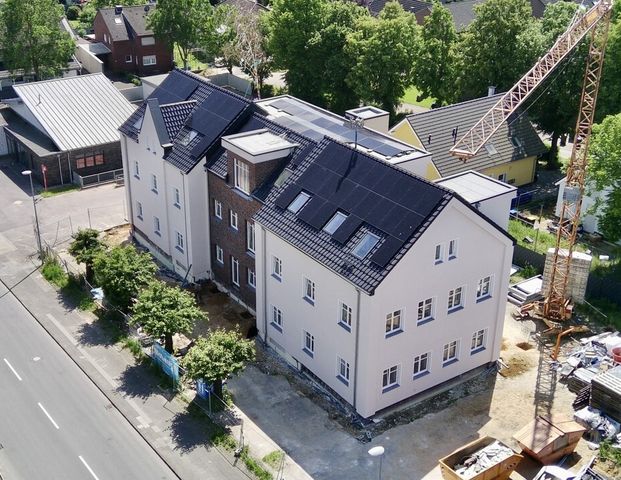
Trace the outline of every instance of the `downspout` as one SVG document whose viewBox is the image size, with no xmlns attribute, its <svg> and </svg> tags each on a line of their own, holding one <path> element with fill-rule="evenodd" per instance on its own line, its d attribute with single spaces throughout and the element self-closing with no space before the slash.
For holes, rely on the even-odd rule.
<svg viewBox="0 0 621 480">
<path fill-rule="evenodd" d="M 356 306 L 356 324 L 355 345 L 354 368 L 353 391 L 353 407 L 357 412 L 357 391 L 359 363 L 359 346 L 360 324 L 360 314 L 361 294 L 360 290 L 356 288 L 357 297 Z"/>
<path fill-rule="evenodd" d="M 266 260 L 266 232 L 264 227 L 260 226 L 262 235 L 262 253 L 261 258 L 263 274 L 263 304 L 264 326 L 264 341 L 267 346 L 268 343 L 267 307 L 267 289 L 268 281 L 267 277 Z"/>
<path fill-rule="evenodd" d="M 69 181 L 70 183 L 73 181 L 72 174 L 73 173 L 71 167 L 70 158 L 70 154 L 71 150 L 70 149 L 67 153 L 67 160 L 69 177 Z M 61 179 L 61 184 L 64 185 L 64 182 L 62 176 Z"/>
<path fill-rule="evenodd" d="M 62 169 L 61 165 L 60 154 L 57 154 L 57 158 L 59 170 L 61 181 L 61 185 L 62 183 Z"/>
</svg>

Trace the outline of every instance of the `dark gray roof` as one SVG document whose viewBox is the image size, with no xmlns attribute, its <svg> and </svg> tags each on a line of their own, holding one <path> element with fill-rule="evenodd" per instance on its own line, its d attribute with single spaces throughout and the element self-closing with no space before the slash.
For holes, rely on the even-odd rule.
<svg viewBox="0 0 621 480">
<path fill-rule="evenodd" d="M 461 31 L 468 27 L 475 17 L 473 6 L 482 3 L 486 0 L 459 0 L 448 2 L 446 0 L 442 0 L 443 6 L 447 8 L 452 14 L 455 27 L 457 31 Z M 530 0 L 532 15 L 536 18 L 541 18 L 547 4 L 558 0 Z M 576 1 L 580 4 L 580 0 Z"/>
<path fill-rule="evenodd" d="M 137 140 L 146 104 L 156 98 L 160 107 L 176 103 L 185 102 L 184 106 L 164 108 L 162 115 L 168 135 L 169 129 L 175 129 L 177 134 L 169 139 L 173 145 L 165 160 L 187 173 L 213 148 L 219 145 L 220 137 L 250 114 L 251 101 L 209 82 L 205 78 L 187 71 L 175 69 L 167 77 L 152 93 L 144 104 L 118 129 L 130 138 Z M 182 124 L 181 117 L 191 109 L 190 115 L 185 117 Z M 195 101 L 193 108 L 189 101 Z M 187 143 L 182 139 L 191 139 Z"/>
<path fill-rule="evenodd" d="M 431 10 L 433 4 L 418 0 L 398 0 L 398 1 L 406 12 L 409 12 L 413 14 L 426 9 Z M 390 0 L 368 0 L 368 9 L 372 15 L 376 16 L 382 11 L 385 6 Z"/>
<path fill-rule="evenodd" d="M 498 101 L 502 94 L 489 97 L 485 97 L 411 115 L 406 118 L 425 148 L 432 153 L 432 161 L 442 177 L 444 177 L 469 170 L 481 170 L 515 160 L 543 154 L 546 148 L 524 112 L 518 112 L 508 119 L 492 137 L 476 156 L 464 162 L 448 153 L 454 142 L 454 135 L 458 140 L 464 134 Z M 512 137 L 516 137 L 518 146 L 513 143 Z"/>
<path fill-rule="evenodd" d="M 138 36 L 153 35 L 153 31 L 147 27 L 147 17 L 155 8 L 154 3 L 149 5 L 129 6 L 123 6 L 121 15 L 115 15 L 115 8 L 102 8 L 98 12 L 102 17 L 112 37 L 112 41 L 123 41 Z"/>
<path fill-rule="evenodd" d="M 326 137 L 301 162 L 282 186 L 273 188 L 261 210 L 255 216 L 256 221 L 306 254 L 348 280 L 370 295 L 404 254 L 422 234 L 455 194 L 383 161 L 354 150 Z M 361 260 L 351 252 L 366 233 L 371 233 L 380 238 L 379 243 Z M 331 236 L 321 229 L 337 211 L 347 214 L 347 218 Z M 302 190 L 312 197 L 296 214 L 286 208 Z"/>
<path fill-rule="evenodd" d="M 194 99 L 189 101 L 181 102 L 163 105 L 159 106 L 169 138 L 174 139 L 182 128 L 188 118 L 192 113 L 197 103 Z"/>
<path fill-rule="evenodd" d="M 0 128 L 4 128 L 8 131 L 20 142 L 31 150 L 37 155 L 41 157 L 47 156 L 54 153 L 59 153 L 59 150 L 52 140 L 41 132 L 35 127 L 28 123 L 7 107 L 2 107 L 0 110 Z"/>
</svg>

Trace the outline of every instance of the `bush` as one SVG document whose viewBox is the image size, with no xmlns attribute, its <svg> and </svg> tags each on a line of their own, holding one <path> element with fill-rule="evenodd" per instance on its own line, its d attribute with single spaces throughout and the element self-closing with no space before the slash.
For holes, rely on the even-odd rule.
<svg viewBox="0 0 621 480">
<path fill-rule="evenodd" d="M 66 13 L 66 15 L 67 19 L 73 21 L 73 20 L 77 20 L 81 12 L 80 8 L 76 5 L 71 5 L 73 6 L 68 7 Z"/>
<path fill-rule="evenodd" d="M 66 286 L 68 282 L 68 276 L 56 258 L 48 256 L 45 260 L 42 267 L 42 274 L 45 279 L 52 284 L 58 287 L 62 288 Z"/>
</svg>

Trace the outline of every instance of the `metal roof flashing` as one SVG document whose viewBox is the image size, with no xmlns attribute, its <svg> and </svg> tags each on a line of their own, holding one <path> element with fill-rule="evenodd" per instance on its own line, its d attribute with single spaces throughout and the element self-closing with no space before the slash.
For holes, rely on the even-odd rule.
<svg viewBox="0 0 621 480">
<path fill-rule="evenodd" d="M 298 144 L 289 142 L 286 138 L 272 133 L 266 129 L 257 130 L 230 135 L 221 137 L 222 147 L 252 163 L 259 163 L 286 157 L 291 153 L 292 149 L 298 146 Z"/>
</svg>

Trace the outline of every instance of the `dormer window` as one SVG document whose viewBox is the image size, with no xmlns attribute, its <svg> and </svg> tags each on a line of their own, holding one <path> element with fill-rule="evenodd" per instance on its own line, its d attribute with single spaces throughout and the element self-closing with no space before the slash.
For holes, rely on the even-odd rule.
<svg viewBox="0 0 621 480">
<path fill-rule="evenodd" d="M 340 227 L 347 217 L 347 215 L 341 212 L 337 211 L 334 215 L 326 224 L 323 228 L 324 231 L 331 235 Z"/>
<path fill-rule="evenodd" d="M 376 246 L 380 239 L 379 237 L 370 233 L 366 233 L 354 248 L 352 254 L 360 259 L 364 259 L 372 249 Z"/>
<path fill-rule="evenodd" d="M 294 213 L 298 213 L 304 206 L 308 201 L 310 199 L 310 195 L 304 192 L 300 192 L 296 197 L 289 205 L 287 209 Z"/>
<path fill-rule="evenodd" d="M 197 136 L 197 132 L 193 130 L 188 130 L 190 131 L 185 132 L 181 138 L 180 137 L 179 143 L 184 146 L 186 146 Z"/>
<path fill-rule="evenodd" d="M 237 159 L 235 159 L 234 164 L 234 174 L 235 188 L 236 188 L 249 195 L 249 169 L 248 165 L 244 163 Z"/>
</svg>

